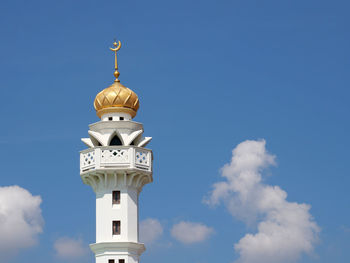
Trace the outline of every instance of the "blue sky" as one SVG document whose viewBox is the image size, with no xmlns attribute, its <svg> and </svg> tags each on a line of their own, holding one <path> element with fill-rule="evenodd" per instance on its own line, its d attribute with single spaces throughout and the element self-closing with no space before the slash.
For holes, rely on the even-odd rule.
<svg viewBox="0 0 350 263">
<path fill-rule="evenodd" d="M 247 140 L 265 139 L 267 151 L 276 156 L 276 165 L 264 171 L 271 176 L 264 177 L 263 183 L 278 186 L 288 193 L 287 201 L 311 205 L 310 213 L 321 230 L 318 242 L 310 256 L 303 254 L 297 262 L 308 263 L 345 262 L 350 258 L 349 155 L 349 94 L 350 38 L 348 33 L 350 4 L 346 1 L 269 1 L 18 1 L 3 1 L 0 5 L 0 71 L 2 126 L 0 136 L 1 186 L 17 185 L 42 198 L 43 233 L 38 236 L 38 245 L 22 250 L 8 262 L 58 262 L 70 262 L 55 255 L 54 243 L 64 236 L 79 240 L 86 246 L 95 240 L 95 219 L 94 194 L 90 187 L 83 184 L 79 176 L 79 151 L 85 149 L 79 138 L 87 136 L 88 124 L 99 121 L 92 104 L 96 94 L 113 82 L 113 54 L 108 49 L 116 36 L 124 43 L 118 57 L 121 83 L 134 90 L 140 98 L 140 108 L 135 120 L 144 124 L 145 136 L 153 136 L 150 146 L 154 153 L 154 182 L 144 187 L 140 197 L 140 219 L 154 218 L 160 222 L 164 231 L 142 257 L 142 263 L 159 262 L 234 262 L 240 256 L 233 246 L 248 233 L 257 233 L 257 224 L 248 225 L 231 215 L 224 203 L 212 208 L 203 202 L 216 182 L 223 181 L 220 169 L 231 160 L 231 152 L 238 144 Z M 192 244 L 183 244 L 171 235 L 172 227 L 182 221 L 203 223 L 214 231 L 206 240 Z M 89 252 L 73 262 L 94 262 L 93 253 Z"/>
</svg>

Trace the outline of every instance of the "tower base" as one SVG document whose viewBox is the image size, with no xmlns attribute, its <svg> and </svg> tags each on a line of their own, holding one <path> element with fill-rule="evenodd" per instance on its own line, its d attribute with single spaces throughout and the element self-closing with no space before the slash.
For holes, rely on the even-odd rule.
<svg viewBox="0 0 350 263">
<path fill-rule="evenodd" d="M 139 258 L 141 254 L 145 251 L 145 247 L 143 243 L 125 242 L 101 242 L 99 243 L 91 244 L 90 247 L 93 252 L 95 253 L 96 263 L 106 263 L 113 262 L 112 259 L 116 263 L 139 263 Z"/>
</svg>

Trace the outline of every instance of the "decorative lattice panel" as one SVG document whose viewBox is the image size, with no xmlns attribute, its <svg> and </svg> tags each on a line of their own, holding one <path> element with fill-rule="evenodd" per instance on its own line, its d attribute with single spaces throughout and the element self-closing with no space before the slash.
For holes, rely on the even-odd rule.
<svg viewBox="0 0 350 263">
<path fill-rule="evenodd" d="M 90 166 L 95 164 L 95 152 L 93 151 L 85 153 L 84 152 L 81 156 L 81 161 L 82 163 L 81 162 L 82 167 Z"/>
<path fill-rule="evenodd" d="M 136 152 L 135 159 L 135 163 L 139 165 L 149 166 L 149 159 L 150 161 L 149 155 L 150 153 L 145 151 L 137 150 Z"/>
<path fill-rule="evenodd" d="M 101 162 L 106 163 L 128 163 L 129 161 L 129 157 L 128 150 L 126 149 L 110 149 L 108 150 L 101 150 Z"/>
</svg>

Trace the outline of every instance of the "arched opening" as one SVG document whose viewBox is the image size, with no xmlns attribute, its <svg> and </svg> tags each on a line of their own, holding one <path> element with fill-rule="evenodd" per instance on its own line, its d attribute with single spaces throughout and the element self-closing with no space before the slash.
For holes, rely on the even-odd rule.
<svg viewBox="0 0 350 263">
<path fill-rule="evenodd" d="M 123 145 L 120 139 L 117 135 L 115 135 L 110 142 L 110 146 L 119 146 Z"/>
</svg>

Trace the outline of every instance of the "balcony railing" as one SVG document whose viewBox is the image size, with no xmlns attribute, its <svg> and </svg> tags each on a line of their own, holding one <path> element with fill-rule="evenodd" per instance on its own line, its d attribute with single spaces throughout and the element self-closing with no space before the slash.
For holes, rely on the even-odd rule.
<svg viewBox="0 0 350 263">
<path fill-rule="evenodd" d="M 103 146 L 90 149 L 84 150 L 80 152 L 80 174 L 91 170 L 104 169 L 109 170 L 117 169 L 115 170 L 132 169 L 140 169 L 146 171 L 152 172 L 152 154 L 151 150 L 143 148 L 132 146 Z"/>
</svg>

